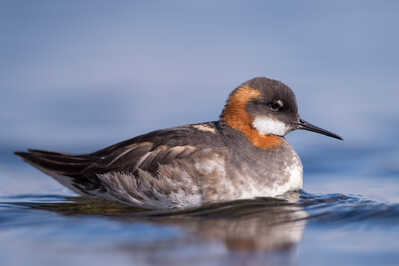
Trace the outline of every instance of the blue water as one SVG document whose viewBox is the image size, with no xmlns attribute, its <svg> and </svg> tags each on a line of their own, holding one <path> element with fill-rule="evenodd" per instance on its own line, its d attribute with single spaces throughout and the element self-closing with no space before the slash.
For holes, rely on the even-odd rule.
<svg viewBox="0 0 399 266">
<path fill-rule="evenodd" d="M 263 198 L 212 205 L 190 210 L 173 212 L 154 212 L 87 200 L 77 196 L 48 177 L 20 161 L 11 154 L 12 147 L 4 148 L 1 153 L 2 162 L 0 170 L 1 179 L 0 218 L 0 265 L 67 265 L 76 264 L 119 265 L 398 265 L 399 255 L 399 196 L 398 179 L 399 169 L 395 163 L 386 159 L 397 151 L 396 145 L 374 149 L 337 145 L 311 147 L 304 152 L 300 151 L 305 167 L 305 192 L 287 194 L 287 200 Z"/>
<path fill-rule="evenodd" d="M 72 1 L 1 1 L 0 9 L 0 265 L 279 265 L 399 265 L 399 147 L 398 140 L 399 125 L 398 90 L 399 48 L 399 1 L 250 1 L 133 1 Z M 14 156 L 12 151 L 33 148 L 73 153 L 85 153 L 152 130 L 217 119 L 228 94 L 238 85 L 254 76 L 265 76 L 283 81 L 296 92 L 301 118 L 344 137 L 344 142 L 306 132 L 290 132 L 288 139 L 299 153 L 304 165 L 304 192 L 290 196 L 293 203 L 264 199 L 236 202 L 183 213 L 153 213 L 95 202 L 87 202 Z"/>
</svg>

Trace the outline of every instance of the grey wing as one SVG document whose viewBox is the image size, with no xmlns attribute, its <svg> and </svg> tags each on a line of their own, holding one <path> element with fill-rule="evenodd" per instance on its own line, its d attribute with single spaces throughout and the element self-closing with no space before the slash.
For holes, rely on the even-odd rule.
<svg viewBox="0 0 399 266">
<path fill-rule="evenodd" d="M 217 194 L 212 184 L 224 181 L 218 177 L 225 176 L 225 159 L 227 154 L 225 147 L 218 134 L 214 123 L 207 123 L 202 125 L 188 126 L 165 130 L 155 131 L 108 147 L 90 154 L 74 155 L 36 150 L 30 150 L 26 152 L 15 152 L 23 159 L 77 193 L 83 195 L 120 202 L 131 205 L 152 208 L 166 208 L 195 206 Z"/>
<path fill-rule="evenodd" d="M 117 201 L 127 204 L 147 208 L 156 208 L 160 209 L 198 206 L 209 199 L 209 194 L 213 189 L 207 186 L 225 176 L 225 150 L 221 148 L 200 147 L 188 145 L 174 146 L 161 145 L 157 146 L 150 142 L 142 142 L 133 144 L 108 154 L 86 169 L 84 175 L 95 175 L 100 180 L 106 191 L 102 195 L 105 199 Z"/>
</svg>

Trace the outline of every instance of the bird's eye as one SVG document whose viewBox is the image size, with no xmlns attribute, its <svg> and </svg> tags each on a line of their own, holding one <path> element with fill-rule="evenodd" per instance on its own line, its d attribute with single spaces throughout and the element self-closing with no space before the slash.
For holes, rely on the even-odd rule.
<svg viewBox="0 0 399 266">
<path fill-rule="evenodd" d="M 268 105 L 271 110 L 276 112 L 281 110 L 284 106 L 283 102 L 280 100 L 275 100 L 269 103 L 268 104 Z"/>
</svg>

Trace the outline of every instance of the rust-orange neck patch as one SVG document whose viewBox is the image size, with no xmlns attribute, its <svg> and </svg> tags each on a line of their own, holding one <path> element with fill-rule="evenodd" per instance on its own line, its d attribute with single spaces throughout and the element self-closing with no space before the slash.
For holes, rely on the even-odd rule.
<svg viewBox="0 0 399 266">
<path fill-rule="evenodd" d="M 233 95 L 230 96 L 222 113 L 222 117 L 229 126 L 245 134 L 250 142 L 257 147 L 265 150 L 275 146 L 281 145 L 285 140 L 281 137 L 273 135 L 263 135 L 258 132 L 252 125 L 252 120 L 246 108 L 247 103 L 251 100 L 256 98 L 260 96 L 260 91 L 246 86 L 245 87 L 241 87 L 236 90 Z"/>
</svg>

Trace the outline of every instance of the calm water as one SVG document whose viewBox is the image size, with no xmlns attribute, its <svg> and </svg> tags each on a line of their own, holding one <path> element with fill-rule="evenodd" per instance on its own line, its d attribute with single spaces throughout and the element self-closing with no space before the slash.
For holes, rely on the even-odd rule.
<svg viewBox="0 0 399 266">
<path fill-rule="evenodd" d="M 399 119 L 398 97 L 399 41 L 399 1 L 289 1 L 212 1 L 94 1 L 9 1 L 0 1 L 0 266 L 19 265 L 284 265 L 399 265 Z M 150 130 L 216 119 L 230 91 L 247 79 L 263 75 L 286 82 L 296 93 L 301 115 L 305 120 L 344 136 L 344 142 L 304 132 L 289 134 L 288 139 L 299 152 L 304 164 L 304 193 L 288 195 L 291 202 L 267 199 L 229 203 L 181 213 L 155 213 L 85 201 L 51 179 L 15 157 L 12 151 L 33 148 L 70 152 L 88 152 Z"/>
<path fill-rule="evenodd" d="M 15 158 L 12 154 L 13 147 L 4 147 L 1 152 L 0 223 L 0 265 L 62 265 L 81 264 L 112 265 L 398 265 L 399 255 L 399 183 L 398 150 L 396 146 L 385 146 L 369 148 L 351 147 L 346 144 L 332 145 L 308 148 L 306 153 L 301 153 L 305 167 L 305 192 L 286 195 L 287 200 L 262 198 L 214 205 L 196 209 L 171 213 L 146 211 L 98 202 L 88 201 L 75 195 L 46 176 Z"/>
</svg>

